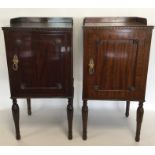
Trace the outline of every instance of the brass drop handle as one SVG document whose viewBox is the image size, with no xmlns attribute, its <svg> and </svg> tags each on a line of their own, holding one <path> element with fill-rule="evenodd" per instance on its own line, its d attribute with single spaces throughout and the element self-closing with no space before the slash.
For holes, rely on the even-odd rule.
<svg viewBox="0 0 155 155">
<path fill-rule="evenodd" d="M 13 63 L 12 67 L 14 71 L 18 71 L 18 66 L 19 60 L 17 55 L 15 54 L 13 57 L 13 61 L 12 59 Z"/>
<path fill-rule="evenodd" d="M 94 66 L 95 66 L 93 58 L 90 58 L 88 66 L 89 66 L 89 73 L 91 76 L 94 72 Z"/>
</svg>

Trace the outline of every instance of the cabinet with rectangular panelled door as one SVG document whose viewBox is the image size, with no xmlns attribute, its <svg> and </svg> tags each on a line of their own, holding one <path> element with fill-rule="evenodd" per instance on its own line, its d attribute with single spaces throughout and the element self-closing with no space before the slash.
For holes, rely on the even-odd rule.
<svg viewBox="0 0 155 155">
<path fill-rule="evenodd" d="M 83 139 L 87 139 L 87 123 L 88 111 L 87 100 L 119 100 L 126 101 L 126 115 L 128 118 L 129 112 L 130 101 L 139 101 L 139 106 L 137 110 L 137 125 L 135 141 L 140 141 L 140 132 L 143 115 L 143 103 L 145 100 L 145 93 L 147 74 L 150 48 L 152 32 L 153 26 L 147 26 L 147 20 L 144 18 L 131 17 L 123 18 L 125 17 L 95 18 L 90 18 L 84 18 L 83 30 L 84 54 L 83 81 L 83 105 L 82 109 L 83 125 Z"/>
<path fill-rule="evenodd" d="M 14 18 L 10 20 L 10 26 L 2 28 L 4 32 L 8 68 L 10 84 L 11 96 L 13 103 L 12 109 L 13 115 L 16 131 L 16 138 L 20 140 L 19 119 L 19 107 L 17 103 L 17 98 L 27 98 L 28 108 L 28 114 L 31 115 L 31 107 L 30 98 L 68 98 L 67 114 L 68 120 L 68 138 L 72 140 L 72 128 L 73 106 L 73 82 L 72 49 L 72 36 L 73 22 L 72 18 L 32 18 L 22 17 L 20 18 Z"/>
</svg>

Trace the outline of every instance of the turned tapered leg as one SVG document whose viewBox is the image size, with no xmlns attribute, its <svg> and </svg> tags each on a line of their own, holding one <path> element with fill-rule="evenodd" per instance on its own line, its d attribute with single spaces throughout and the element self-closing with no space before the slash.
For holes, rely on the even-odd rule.
<svg viewBox="0 0 155 155">
<path fill-rule="evenodd" d="M 87 138 L 87 125 L 88 115 L 88 111 L 87 100 L 83 100 L 82 114 L 83 126 L 83 140 L 86 140 Z"/>
<path fill-rule="evenodd" d="M 127 118 L 129 115 L 130 103 L 130 101 L 127 101 L 126 104 L 126 113 L 125 114 Z"/>
<path fill-rule="evenodd" d="M 16 139 L 19 140 L 20 139 L 20 135 L 19 122 L 19 107 L 17 103 L 17 100 L 15 99 L 11 100 L 13 101 L 12 110 L 13 118 L 15 126 L 16 134 Z"/>
<path fill-rule="evenodd" d="M 143 116 L 144 111 L 143 106 L 143 102 L 139 102 L 139 106 L 137 110 L 137 121 L 136 134 L 135 141 L 138 142 L 140 141 L 140 133 L 141 127 Z"/>
<path fill-rule="evenodd" d="M 31 115 L 31 99 L 29 98 L 27 98 L 27 109 L 28 115 Z"/>
<path fill-rule="evenodd" d="M 68 101 L 67 111 L 68 125 L 68 139 L 70 139 L 71 141 L 72 137 L 72 128 L 73 114 L 73 98 L 69 98 Z"/>
</svg>

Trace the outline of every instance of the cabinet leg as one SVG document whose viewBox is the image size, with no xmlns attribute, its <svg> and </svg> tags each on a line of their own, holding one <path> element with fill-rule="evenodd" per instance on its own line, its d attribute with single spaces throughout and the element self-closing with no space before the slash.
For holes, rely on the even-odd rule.
<svg viewBox="0 0 155 155">
<path fill-rule="evenodd" d="M 29 98 L 27 98 L 27 109 L 28 115 L 31 115 L 31 99 Z"/>
<path fill-rule="evenodd" d="M 135 141 L 138 142 L 140 141 L 140 133 L 141 127 L 143 116 L 144 111 L 143 106 L 143 102 L 139 102 L 139 105 L 137 109 L 137 121 L 136 134 Z"/>
<path fill-rule="evenodd" d="M 88 111 L 87 100 L 83 100 L 82 114 L 83 128 L 83 140 L 86 140 L 87 138 L 87 125 L 88 115 Z"/>
<path fill-rule="evenodd" d="M 17 103 L 17 100 L 15 99 L 11 100 L 13 101 L 12 110 L 13 118 L 15 126 L 16 134 L 16 139 L 19 140 L 20 140 L 21 137 L 20 136 L 19 121 L 19 107 Z"/>
<path fill-rule="evenodd" d="M 68 125 L 68 139 L 71 140 L 72 138 L 72 128 L 73 114 L 73 98 L 69 98 L 68 100 L 67 111 Z"/>
<path fill-rule="evenodd" d="M 130 103 L 130 101 L 127 101 L 126 104 L 126 113 L 125 114 L 127 118 L 129 115 Z"/>
</svg>

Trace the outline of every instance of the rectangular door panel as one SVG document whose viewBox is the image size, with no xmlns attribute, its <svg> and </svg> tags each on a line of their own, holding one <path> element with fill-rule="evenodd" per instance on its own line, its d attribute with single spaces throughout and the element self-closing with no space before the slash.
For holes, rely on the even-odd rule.
<svg viewBox="0 0 155 155">
<path fill-rule="evenodd" d="M 104 34 L 103 32 L 99 33 L 95 33 L 91 32 L 85 33 L 84 40 L 85 38 L 84 47 L 85 51 L 84 52 L 84 87 L 85 91 L 83 97 L 91 99 L 113 99 L 128 100 L 126 99 L 136 100 L 142 98 L 144 95 L 144 87 L 143 82 L 144 84 L 143 65 L 143 56 L 145 52 L 145 39 L 141 33 L 141 38 L 132 35 L 128 38 L 128 33 L 123 32 L 121 36 L 119 32 L 119 36 L 115 35 L 118 33 L 113 33 L 115 37 L 111 36 L 111 32 Z"/>
<path fill-rule="evenodd" d="M 101 40 L 101 41 L 97 43 L 97 53 L 96 70 L 96 74 L 99 76 L 96 76 L 96 85 L 93 87 L 98 91 L 123 91 L 134 90 L 135 88 L 135 74 L 137 54 L 137 44 L 135 40 Z"/>
<path fill-rule="evenodd" d="M 69 80 L 63 80 L 65 79 L 69 79 L 69 75 L 68 75 L 70 68 L 66 67 L 70 61 L 66 61 L 70 58 L 67 55 L 67 47 L 72 45 L 67 41 L 65 33 L 61 32 L 62 33 L 55 33 L 53 32 L 48 34 L 46 33 L 37 33 L 33 32 L 28 35 L 21 34 L 18 38 L 15 34 L 14 39 L 9 41 L 11 45 L 9 51 L 8 50 L 10 60 L 8 60 L 11 64 L 14 57 L 18 57 L 18 70 L 16 71 L 12 70 L 10 73 L 19 81 L 13 82 L 9 82 L 13 83 L 13 87 L 17 89 L 16 90 L 15 94 L 21 96 L 25 94 L 33 94 L 35 97 L 35 94 L 48 94 L 62 96 L 68 94 L 68 88 Z"/>
</svg>

